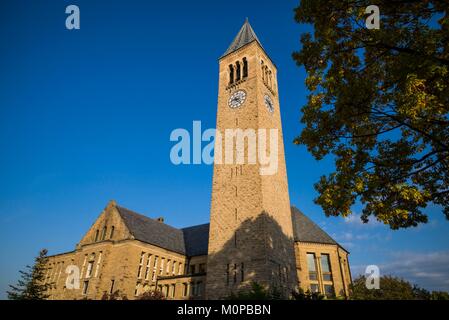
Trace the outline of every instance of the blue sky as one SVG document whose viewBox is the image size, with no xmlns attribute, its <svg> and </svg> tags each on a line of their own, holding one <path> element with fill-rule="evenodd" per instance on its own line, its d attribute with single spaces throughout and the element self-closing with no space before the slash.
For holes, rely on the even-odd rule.
<svg viewBox="0 0 449 320">
<path fill-rule="evenodd" d="M 265 48 L 277 65 L 290 194 L 291 201 L 349 250 L 353 274 L 363 272 L 366 265 L 375 264 L 381 266 L 381 273 L 395 273 L 430 289 L 449 290 L 449 224 L 438 207 L 429 206 L 429 224 L 414 229 L 393 231 L 378 223 L 363 225 L 357 219 L 327 218 L 313 201 L 316 195 L 313 185 L 320 177 L 333 169 L 332 158 L 316 162 L 303 146 L 295 146 L 291 142 L 301 129 L 299 108 L 305 103 L 304 68 L 297 68 L 290 54 L 299 48 L 299 35 L 311 27 L 295 24 L 292 12 L 298 1 L 163 1 L 32 1 L 8 0 L 0 3 L 0 242 L 0 298 L 4 298 L 7 285 L 16 281 L 19 269 L 30 263 L 40 248 L 48 248 L 51 254 L 72 250 L 111 198 L 119 204 L 152 217 L 164 215 L 166 223 L 180 227 L 208 222 L 213 167 L 205 165 L 175 166 L 170 161 L 170 132 L 176 128 L 191 128 L 193 120 L 201 120 L 204 129 L 215 127 L 218 80 L 218 58 L 226 49 L 247 17 Z M 81 9 L 81 30 L 65 30 L 65 6 L 76 3 Z"/>
</svg>

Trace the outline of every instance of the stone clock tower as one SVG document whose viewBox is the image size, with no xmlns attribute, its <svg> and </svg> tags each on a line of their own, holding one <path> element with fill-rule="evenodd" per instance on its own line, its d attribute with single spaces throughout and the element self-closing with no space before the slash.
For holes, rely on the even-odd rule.
<svg viewBox="0 0 449 320">
<path fill-rule="evenodd" d="M 277 69 L 263 48 L 248 21 L 246 21 L 228 49 L 219 60 L 219 86 L 217 120 L 216 128 L 225 136 L 226 129 L 240 129 L 244 132 L 266 130 L 267 134 L 265 155 L 275 151 L 277 160 L 276 170 L 270 174 L 261 174 L 261 165 L 259 157 L 256 163 L 249 163 L 247 155 L 249 137 L 244 140 L 245 163 L 235 161 L 231 163 L 225 161 L 221 164 L 215 163 L 214 168 L 212 192 L 207 271 L 206 299 L 218 299 L 251 287 L 253 281 L 271 289 L 276 288 L 285 298 L 298 286 L 296 271 L 292 222 L 287 180 L 277 81 Z M 269 132 L 270 128 L 277 132 L 277 148 L 272 147 L 269 142 Z M 222 154 L 225 154 L 225 143 L 222 144 Z M 260 147 L 260 139 L 256 146 Z"/>
</svg>

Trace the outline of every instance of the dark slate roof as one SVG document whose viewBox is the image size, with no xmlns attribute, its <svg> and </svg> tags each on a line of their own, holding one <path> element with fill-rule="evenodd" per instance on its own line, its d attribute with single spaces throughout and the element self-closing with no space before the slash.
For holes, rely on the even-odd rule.
<svg viewBox="0 0 449 320">
<path fill-rule="evenodd" d="M 142 215 L 122 207 L 117 206 L 118 211 L 124 222 L 135 239 L 161 247 L 179 253 L 185 254 L 186 250 L 184 241 L 183 232 L 180 230 L 158 221 Z"/>
<path fill-rule="evenodd" d="M 189 256 L 207 255 L 208 251 L 209 224 L 205 224 L 179 229 L 170 226 L 166 224 L 137 213 L 122 207 L 116 206 L 121 217 L 135 239 Z M 339 244 L 317 225 L 299 210 L 295 207 L 291 207 L 294 237 L 295 241 L 331 244 Z"/>
<path fill-rule="evenodd" d="M 209 224 L 200 225 L 182 229 L 177 229 L 166 224 L 137 213 L 122 207 L 116 206 L 121 217 L 135 239 L 167 249 L 176 252 L 189 256 L 206 255 L 208 251 L 208 244 Z"/>
<path fill-rule="evenodd" d="M 208 251 L 209 227 L 209 223 L 200 225 L 189 227 L 181 229 L 183 231 L 186 250 L 189 256 L 207 255 Z"/>
<path fill-rule="evenodd" d="M 262 46 L 254 31 L 249 23 L 248 19 L 246 19 L 245 22 L 229 47 L 223 55 L 222 57 L 236 51 L 242 47 L 254 41 L 256 41 Z"/>
<path fill-rule="evenodd" d="M 338 245 L 338 243 L 323 230 L 305 215 L 297 208 L 292 206 L 291 209 L 292 213 L 292 217 L 293 229 L 295 241 L 311 242 L 315 243 L 319 243 L 334 244 Z"/>
</svg>

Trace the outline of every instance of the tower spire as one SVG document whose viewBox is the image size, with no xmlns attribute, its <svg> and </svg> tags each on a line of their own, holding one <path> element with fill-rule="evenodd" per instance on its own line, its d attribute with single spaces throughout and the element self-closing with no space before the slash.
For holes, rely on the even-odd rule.
<svg viewBox="0 0 449 320">
<path fill-rule="evenodd" d="M 236 51 L 242 47 L 254 41 L 258 42 L 260 46 L 262 46 L 257 36 L 254 31 L 249 22 L 248 17 L 246 17 L 245 21 L 239 32 L 231 44 L 226 51 L 222 56 L 223 57 L 231 53 Z"/>
</svg>

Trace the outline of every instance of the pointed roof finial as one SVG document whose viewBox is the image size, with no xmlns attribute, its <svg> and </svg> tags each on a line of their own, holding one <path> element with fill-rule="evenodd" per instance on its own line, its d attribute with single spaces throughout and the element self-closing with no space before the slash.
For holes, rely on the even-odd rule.
<svg viewBox="0 0 449 320">
<path fill-rule="evenodd" d="M 246 17 L 245 22 L 229 47 L 223 55 L 222 57 L 227 55 L 254 41 L 256 41 L 260 44 L 261 48 L 262 46 L 254 31 L 249 23 L 248 17 Z"/>
</svg>

